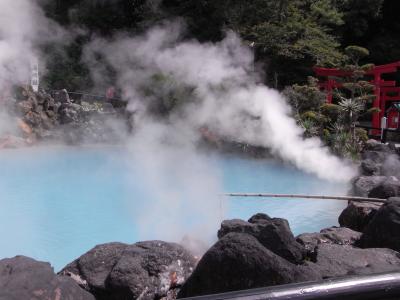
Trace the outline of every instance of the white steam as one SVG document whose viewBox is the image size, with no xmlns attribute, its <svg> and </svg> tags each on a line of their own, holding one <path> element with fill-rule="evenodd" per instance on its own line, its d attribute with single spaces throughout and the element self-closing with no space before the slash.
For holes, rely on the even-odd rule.
<svg viewBox="0 0 400 300">
<path fill-rule="evenodd" d="M 146 122 L 141 124 L 136 133 L 130 140 L 129 147 L 131 158 L 128 162 L 134 173 L 141 173 L 141 181 L 144 199 L 138 198 L 133 194 L 131 200 L 136 203 L 132 211 L 138 225 L 140 239 L 161 239 L 179 242 L 186 234 L 206 242 L 212 240 L 224 214 L 221 207 L 222 179 L 216 166 L 212 165 L 210 159 L 197 153 L 194 145 L 191 141 L 192 131 L 176 125 L 168 125 L 155 122 Z M 137 206 L 137 201 L 141 201 L 139 210 Z"/>
<path fill-rule="evenodd" d="M 65 41 L 67 36 L 65 32 L 54 22 L 46 18 L 42 10 L 36 0 L 1 0 L 0 3 L 0 137 L 15 130 L 14 120 L 7 116 L 2 103 L 10 96 L 12 86 L 16 84 L 28 84 L 30 80 L 30 72 L 31 62 L 42 56 L 39 50 L 39 46 L 47 42 L 56 42 Z"/>
<path fill-rule="evenodd" d="M 63 37 L 62 33 L 57 25 L 45 17 L 43 12 L 35 0 L 2 0 L 0 3 L 0 89 L 2 90 L 11 84 L 20 83 L 26 83 L 30 77 L 29 76 L 30 61 L 39 56 L 37 46 L 45 42 L 59 40 Z"/>
<path fill-rule="evenodd" d="M 242 44 L 239 38 L 230 32 L 222 42 L 214 44 L 208 43 L 202 44 L 196 41 L 180 41 L 181 28 L 179 24 L 174 23 L 151 29 L 146 35 L 134 38 L 120 38 L 113 41 L 95 40 L 86 50 L 86 60 L 92 67 L 94 78 L 103 78 L 103 74 L 93 58 L 93 52 L 100 53 L 117 72 L 119 86 L 130 103 L 130 108 L 138 113 L 152 98 L 141 91 L 142 87 L 150 83 L 153 76 L 160 74 L 171 77 L 180 84 L 193 87 L 195 91 L 194 99 L 186 99 L 190 104 L 186 106 L 184 112 L 180 111 L 170 118 L 170 123 L 175 124 L 178 120 L 185 128 L 190 128 L 194 131 L 205 126 L 218 135 L 237 141 L 270 148 L 273 153 L 303 170 L 315 174 L 324 179 L 339 181 L 349 181 L 355 174 L 354 168 L 329 153 L 328 149 L 324 147 L 319 139 L 303 139 L 301 130 L 290 115 L 290 108 L 280 93 L 263 85 L 257 85 L 252 74 L 253 58 L 250 49 Z M 147 118 L 142 118 L 140 122 L 149 122 Z"/>
</svg>

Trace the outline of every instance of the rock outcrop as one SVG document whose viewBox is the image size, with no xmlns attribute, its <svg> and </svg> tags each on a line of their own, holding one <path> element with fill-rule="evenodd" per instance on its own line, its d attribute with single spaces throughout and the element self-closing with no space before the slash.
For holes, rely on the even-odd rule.
<svg viewBox="0 0 400 300">
<path fill-rule="evenodd" d="M 174 298 L 179 288 L 191 273 L 195 265 L 196 261 L 193 256 L 186 251 L 183 247 L 177 244 L 169 243 L 158 241 L 150 241 L 146 242 L 141 242 L 131 245 L 116 243 L 105 244 L 97 246 L 64 268 L 59 274 L 68 275 L 77 280 L 82 286 L 95 295 L 96 299 L 118 300 L 121 299 L 159 299 L 163 297 Z"/>
<path fill-rule="evenodd" d="M 398 151 L 394 145 L 382 144 L 374 140 L 369 140 L 366 144 L 362 156 L 362 160 L 360 166 L 360 173 L 363 174 L 352 181 L 352 188 L 351 193 L 355 196 L 385 199 L 400 196 L 400 159 Z M 339 225 L 358 231 L 364 231 L 380 207 L 381 203 L 367 202 L 360 202 L 350 201 L 347 208 L 341 214 L 339 218 Z"/>
<path fill-rule="evenodd" d="M 368 197 L 368 196 L 372 189 L 376 188 L 378 186 L 388 178 L 385 176 L 360 176 L 353 181 L 353 185 L 352 192 L 355 196 L 364 197 Z"/>
<path fill-rule="evenodd" d="M 362 249 L 357 247 L 362 234 L 347 228 L 339 228 L 335 227 L 324 229 L 320 233 L 304 234 L 297 237 L 297 244 L 302 248 L 301 252 L 308 251 L 304 261 L 293 263 L 284 256 L 285 250 L 281 247 L 272 251 L 268 239 L 263 240 L 260 236 L 283 235 L 288 237 L 286 230 L 279 231 L 271 224 L 273 219 L 261 213 L 250 218 L 248 222 L 238 220 L 224 221 L 219 232 L 219 241 L 215 244 L 205 253 L 192 274 L 182 287 L 177 297 L 189 297 L 247 289 L 299 282 L 312 281 L 349 275 L 372 274 L 400 270 L 400 253 L 390 249 Z M 279 224 L 287 223 L 280 220 Z"/>
<path fill-rule="evenodd" d="M 372 198 L 376 198 L 387 199 L 391 197 L 395 197 L 400 196 L 400 181 L 397 177 L 391 176 L 390 176 L 378 185 L 371 190 L 368 195 L 368 197 Z"/>
<path fill-rule="evenodd" d="M 360 241 L 360 246 L 367 248 L 374 247 L 385 248 L 389 248 L 400 252 L 400 198 L 390 198 L 377 212 L 364 231 Z"/>
<path fill-rule="evenodd" d="M 359 275 L 376 274 L 385 272 L 400 271 L 400 254 L 397 252 L 390 249 L 362 249 L 346 245 L 324 244 L 319 244 L 315 251 L 316 254 L 312 261 L 305 264 L 319 274 L 325 279 L 330 278 L 351 275 Z"/>
<path fill-rule="evenodd" d="M 349 228 L 356 231 L 362 232 L 372 219 L 382 204 L 375 202 L 361 202 L 351 201 L 348 205 L 345 210 L 343 210 L 339 217 L 339 222 L 340 226 Z"/>
<path fill-rule="evenodd" d="M 10 120 L 9 124 L 12 129 L 10 132 L 0 133 L 0 148 L 11 148 L 29 145 L 42 141 L 52 141 L 70 144 L 92 143 L 114 143 L 120 140 L 124 135 L 128 129 L 128 120 L 124 110 L 118 113 L 111 103 L 105 101 L 85 101 L 81 99 L 72 99 L 66 90 L 55 92 L 53 96 L 43 91 L 35 92 L 29 87 L 22 86 L 16 88 L 14 92 L 2 103 L 2 109 L 5 109 Z"/>
<path fill-rule="evenodd" d="M 232 232 L 225 235 L 213 246 L 204 255 L 193 273 L 183 286 L 178 295 L 179 298 L 186 297 L 210 294 L 268 286 L 321 279 L 318 273 L 309 268 L 293 264 L 274 253 L 261 244 L 259 240 L 250 234 Z"/>
<path fill-rule="evenodd" d="M 354 245 L 361 237 L 362 233 L 343 227 L 332 227 L 325 229 L 321 230 L 320 233 L 305 233 L 298 236 L 296 240 L 306 248 L 310 255 L 315 252 L 315 250 L 319 245 L 324 244 L 349 245 Z"/>
<path fill-rule="evenodd" d="M 368 195 L 379 186 L 386 182 L 391 180 L 392 176 L 398 176 L 400 173 L 400 161 L 396 149 L 391 145 L 382 144 L 374 140 L 369 140 L 366 144 L 364 150 L 361 155 L 362 160 L 360 166 L 360 170 L 361 176 L 355 179 L 353 183 L 353 192 L 356 196 L 367 197 L 373 197 Z M 373 191 L 373 195 L 385 194 L 380 187 L 380 192 Z"/>
<path fill-rule="evenodd" d="M 40 300 L 50 299 L 63 300 L 95 300 L 95 297 L 80 287 L 72 278 L 61 276 L 57 276 L 54 272 L 49 263 L 41 262 L 22 256 L 18 256 L 13 258 L 0 260 L 0 299 L 9 300 L 35 299 Z"/>
<path fill-rule="evenodd" d="M 287 260 L 293 263 L 300 263 L 303 259 L 305 255 L 305 249 L 298 243 L 294 237 L 287 220 L 276 218 L 271 218 L 265 214 L 256 214 L 246 222 L 241 220 L 230 220 L 222 222 L 221 228 L 218 232 L 218 236 L 220 239 L 227 234 L 232 232 L 245 233 L 253 236 L 265 247 L 269 250 Z"/>
</svg>

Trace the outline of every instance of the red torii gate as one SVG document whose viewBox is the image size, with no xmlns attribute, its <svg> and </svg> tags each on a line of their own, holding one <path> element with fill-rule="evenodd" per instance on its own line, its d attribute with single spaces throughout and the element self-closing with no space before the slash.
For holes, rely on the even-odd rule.
<svg viewBox="0 0 400 300">
<path fill-rule="evenodd" d="M 372 117 L 372 127 L 381 129 L 381 118 L 384 117 L 386 109 L 386 103 L 389 101 L 400 101 L 400 87 L 396 87 L 396 81 L 386 81 L 382 78 L 382 74 L 396 73 L 400 66 L 400 61 L 389 64 L 377 66 L 375 66 L 364 75 L 374 78 L 370 81 L 374 86 L 374 90 L 375 98 L 372 107 L 381 109 L 379 113 L 374 113 Z M 314 67 L 314 71 L 320 81 L 319 85 L 321 89 L 326 91 L 327 95 L 327 103 L 332 103 L 333 97 L 333 89 L 341 87 L 341 83 L 335 80 L 334 77 L 346 77 L 351 76 L 351 72 L 344 71 L 339 69 L 332 69 L 328 68 Z M 325 80 L 321 80 L 321 78 L 326 78 Z"/>
</svg>

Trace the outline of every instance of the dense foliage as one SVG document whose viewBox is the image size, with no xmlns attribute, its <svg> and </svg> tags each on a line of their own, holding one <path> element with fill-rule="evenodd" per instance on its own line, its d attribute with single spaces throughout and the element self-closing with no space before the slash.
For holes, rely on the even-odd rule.
<svg viewBox="0 0 400 300">
<path fill-rule="evenodd" d="M 49 86 L 56 88 L 65 87 L 72 89 L 90 89 L 90 79 L 87 71 L 80 63 L 82 46 L 93 36 L 110 36 L 117 32 L 124 31 L 133 34 L 140 32 L 163 19 L 183 18 L 188 25 L 188 38 L 194 37 L 202 41 L 216 41 L 222 38 L 225 30 L 230 29 L 239 33 L 248 44 L 253 45 L 257 60 L 264 66 L 266 84 L 281 88 L 296 83 L 305 83 L 308 75 L 312 75 L 312 67 L 316 64 L 324 66 L 335 66 L 341 64 L 344 58 L 344 48 L 349 45 L 358 45 L 368 48 L 371 53 L 370 58 L 376 64 L 400 59 L 400 43 L 397 34 L 400 24 L 396 14 L 399 4 L 396 0 L 223 0 L 216 1 L 202 0 L 56 0 L 44 2 L 47 15 L 64 25 L 82 29 L 73 43 L 61 49 L 46 49 L 49 56 L 49 72 L 46 80 Z"/>
</svg>

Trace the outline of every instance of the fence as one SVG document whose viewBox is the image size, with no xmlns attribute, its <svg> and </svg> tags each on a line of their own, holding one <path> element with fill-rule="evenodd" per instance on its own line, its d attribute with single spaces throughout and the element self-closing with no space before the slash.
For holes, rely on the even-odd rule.
<svg viewBox="0 0 400 300">
<path fill-rule="evenodd" d="M 396 129 L 392 129 L 386 128 L 385 129 L 373 127 L 365 125 L 356 125 L 357 128 L 362 128 L 367 130 L 368 132 L 368 136 L 376 139 L 377 137 L 377 135 L 372 133 L 372 131 L 375 131 L 381 133 L 379 138 L 382 143 L 386 143 L 388 139 L 388 133 L 395 133 L 400 139 L 400 128 Z"/>
<path fill-rule="evenodd" d="M 69 97 L 73 99 L 74 101 L 78 103 L 83 101 L 91 103 L 96 102 L 106 102 L 110 103 L 115 107 L 125 107 L 127 103 L 127 102 L 120 98 L 116 97 L 108 97 L 104 95 L 95 94 L 83 92 L 71 92 L 67 91 Z M 52 97 L 53 97 L 57 96 L 55 95 L 60 92 L 60 90 L 54 90 L 50 91 L 50 93 Z"/>
</svg>

